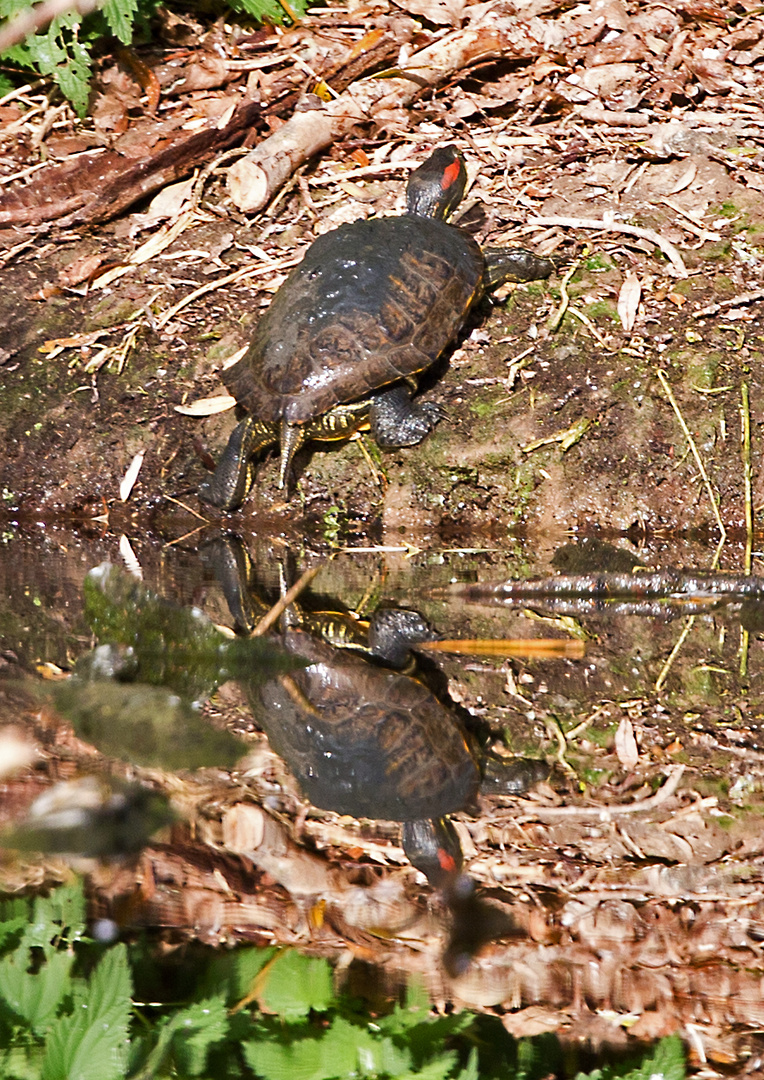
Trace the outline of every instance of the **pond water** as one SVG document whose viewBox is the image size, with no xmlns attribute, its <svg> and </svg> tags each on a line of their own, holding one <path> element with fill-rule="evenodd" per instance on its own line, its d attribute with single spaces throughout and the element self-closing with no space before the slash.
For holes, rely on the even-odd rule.
<svg viewBox="0 0 764 1080">
<path fill-rule="evenodd" d="M 120 936 L 145 927 L 171 941 L 292 945 L 337 964 L 350 985 L 394 994 L 414 975 L 426 986 L 433 1002 L 494 1012 L 515 1036 L 550 1031 L 616 1045 L 682 1031 L 698 1064 L 738 1061 L 757 1051 L 764 928 L 761 822 L 764 751 L 760 602 L 680 577 L 655 596 L 613 594 L 611 577 L 639 567 L 696 569 L 710 567 L 714 549 L 700 543 L 635 547 L 626 540 L 512 539 L 504 549 L 406 545 L 334 550 L 295 548 L 281 538 L 196 533 L 172 542 L 157 536 L 79 535 L 55 527 L 19 528 L 7 522 L 0 547 L 0 721 L 5 769 L 1 818 L 11 844 L 45 851 L 5 854 L 0 885 L 8 892 L 64 881 L 69 871 L 61 846 L 85 855 L 91 917 L 111 920 Z M 598 573 L 600 591 L 587 597 L 511 596 L 493 587 L 507 581 Z M 231 632 L 252 629 L 309 569 L 316 573 L 268 629 L 248 640 Z M 721 565 L 739 569 L 741 552 L 726 548 Z M 61 807 L 82 813 L 76 830 Z"/>
</svg>

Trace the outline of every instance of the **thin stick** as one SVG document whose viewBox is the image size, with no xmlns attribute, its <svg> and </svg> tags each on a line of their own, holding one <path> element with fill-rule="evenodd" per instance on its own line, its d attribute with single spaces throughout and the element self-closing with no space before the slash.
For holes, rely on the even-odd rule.
<svg viewBox="0 0 764 1080">
<path fill-rule="evenodd" d="M 744 477 L 746 540 L 744 568 L 746 574 L 750 575 L 752 571 L 753 525 L 751 442 L 750 411 L 749 388 L 748 383 L 743 383 L 741 389 L 742 402 L 741 406 L 742 428 L 741 434 Z"/>
<path fill-rule="evenodd" d="M 744 572 L 750 576 L 752 569 L 753 527 L 752 479 L 751 456 L 751 439 L 749 385 L 744 382 L 741 387 L 741 433 L 744 480 L 746 539 L 744 562 Z M 747 674 L 749 647 L 749 631 L 741 626 L 741 637 L 739 667 L 740 677 L 745 678 Z"/>
<path fill-rule="evenodd" d="M 764 298 L 764 289 L 760 289 L 738 294 L 732 298 L 714 303 L 692 313 L 692 318 L 699 318 L 717 313 L 721 309 L 733 306 L 740 306 L 746 304 L 755 302 Z"/>
<path fill-rule="evenodd" d="M 100 6 L 100 0 L 46 0 L 46 2 L 35 6 L 27 7 L 13 18 L 8 20 L 0 31 L 0 55 L 13 46 L 22 42 L 31 34 L 47 27 L 56 17 L 68 13 L 76 13 L 84 17 Z"/>
<path fill-rule="evenodd" d="M 669 656 L 665 662 L 656 682 L 655 687 L 656 691 L 660 691 L 662 688 L 675 659 L 681 649 L 695 622 L 695 616 L 693 615 L 688 617 L 684 627 L 677 640 Z"/>
<path fill-rule="evenodd" d="M 457 654 L 502 656 L 507 655 L 527 657 L 557 657 L 582 658 L 585 654 L 585 646 L 583 641 L 553 638 L 530 638 L 526 639 L 444 639 L 420 643 L 415 647 L 419 650 L 445 652 Z"/>
<path fill-rule="evenodd" d="M 259 621 L 250 633 L 251 637 L 261 636 L 276 622 L 287 607 L 295 600 L 326 564 L 322 563 L 317 566 L 306 570 L 297 581 L 273 606 Z"/>
<path fill-rule="evenodd" d="M 573 806 L 549 807 L 537 807 L 525 800 L 521 800 L 522 811 L 528 808 L 523 817 L 531 818 L 535 817 L 542 821 L 553 821 L 559 818 L 590 818 L 594 815 L 602 821 L 608 821 L 614 816 L 652 810 L 666 802 L 676 791 L 685 768 L 684 764 L 672 767 L 664 784 L 656 794 L 634 803 L 587 807 Z"/>
<path fill-rule="evenodd" d="M 577 269 L 579 264 L 576 261 L 569 269 L 561 280 L 560 285 L 561 302 L 557 310 L 548 323 L 548 328 L 550 333 L 555 333 L 561 324 L 570 302 L 567 286 L 571 278 Z"/>
<path fill-rule="evenodd" d="M 661 249 L 674 267 L 677 276 L 684 278 L 688 277 L 688 271 L 677 248 L 653 229 L 646 228 L 606 219 L 601 220 L 573 217 L 549 216 L 543 216 L 532 219 L 527 222 L 528 226 L 547 226 L 558 225 L 563 227 L 621 233 L 632 235 L 648 240 Z"/>
<path fill-rule="evenodd" d="M 726 530 L 723 523 L 711 482 L 694 440 L 685 421 L 663 371 L 657 370 L 657 376 L 681 427 L 705 484 L 719 530 L 723 541 L 726 540 Z"/>
</svg>

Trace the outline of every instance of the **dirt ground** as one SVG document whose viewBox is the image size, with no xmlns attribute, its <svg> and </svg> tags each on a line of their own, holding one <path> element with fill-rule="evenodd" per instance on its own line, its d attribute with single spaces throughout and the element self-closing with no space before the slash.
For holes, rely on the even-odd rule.
<svg viewBox="0 0 764 1080">
<path fill-rule="evenodd" d="M 632 564 L 761 573 L 764 307 L 764 17 L 754 4 L 554 3 L 465 5 L 418 2 L 321 8 L 289 31 L 160 21 L 139 55 L 155 76 L 161 108 L 121 60 L 101 58 L 89 118 L 78 122 L 48 86 L 0 101 L 0 571 L 3 587 L 0 720 L 23 728 L 39 756 L 32 770 L 3 785 L 4 823 L 19 819 L 36 793 L 93 766 L 120 774 L 39 699 L 38 675 L 65 673 L 94 640 L 81 615 L 82 579 L 99 562 L 136 559 L 153 589 L 224 624 L 232 619 L 197 550 L 222 530 L 242 535 L 269 589 L 287 551 L 299 570 L 326 560 L 313 592 L 358 612 L 381 602 L 417 608 L 444 638 L 513 639 L 549 635 L 586 641 L 586 660 L 438 656 L 451 701 L 487 727 L 501 752 L 545 757 L 556 769 L 549 782 L 520 799 L 494 796 L 456 820 L 470 875 L 518 929 L 517 940 L 491 942 L 464 976 L 449 979 L 440 963 L 449 920 L 405 858 L 391 823 L 355 822 L 306 808 L 281 764 L 258 734 L 248 771 L 143 779 L 170 792 L 187 819 L 130 865 L 91 871 L 93 907 L 214 941 L 279 941 L 332 956 L 359 986 L 371 971 L 392 990 L 412 970 L 424 977 L 436 1003 L 494 1010 L 514 1035 L 550 1030 L 615 1046 L 680 1030 L 699 1075 L 760 1069 L 764 857 L 759 828 L 764 767 L 761 629 L 735 606 L 685 621 L 677 608 L 660 620 L 599 610 L 577 619 L 448 594 L 452 584 L 543 576 L 563 567 L 558 550 L 570 541 L 609 540 L 593 557 L 602 569 L 616 550 Z M 195 492 L 234 426 L 234 409 L 211 413 L 224 390 L 219 370 L 248 340 L 270 297 L 315 236 L 357 217 L 402 212 L 406 176 L 434 147 L 452 141 L 464 154 L 471 179 L 460 222 L 484 244 L 519 245 L 561 257 L 558 274 L 481 302 L 451 352 L 421 380 L 421 395 L 446 415 L 421 445 L 381 455 L 368 439 L 301 451 L 291 498 L 277 490 L 277 458 L 263 457 L 251 497 L 230 516 L 200 503 Z M 357 79 L 404 66 L 415 53 L 477 36 L 483 50 L 465 67 L 387 103 L 305 161 L 265 207 L 251 214 L 238 208 L 213 144 L 195 180 L 181 165 L 188 138 L 215 130 L 232 105 L 261 108 L 249 142 L 262 146 L 299 112 L 322 111 L 314 74 L 339 70 L 372 24 L 384 29 L 389 51 Z M 3 864 L 6 888 L 65 877 L 63 862 Z M 207 709 L 214 722 L 242 723 L 242 693 L 227 683 Z M 275 829 L 255 859 L 253 837 Z M 484 42 L 487 24 L 502 48 Z"/>
</svg>

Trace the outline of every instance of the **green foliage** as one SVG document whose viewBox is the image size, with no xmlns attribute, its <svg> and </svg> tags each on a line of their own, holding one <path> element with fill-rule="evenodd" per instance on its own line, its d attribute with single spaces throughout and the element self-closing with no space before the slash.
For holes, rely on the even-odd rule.
<svg viewBox="0 0 764 1080">
<path fill-rule="evenodd" d="M 101 10 L 83 19 L 75 10 L 54 18 L 52 23 L 35 34 L 28 35 L 24 42 L 0 53 L 0 60 L 51 77 L 81 117 L 86 114 L 92 73 L 92 46 L 105 36 L 113 35 L 126 45 L 131 45 L 136 30 L 154 10 L 157 0 L 105 0 Z M 261 22 L 282 23 L 287 19 L 301 18 L 307 10 L 307 0 L 242 0 L 233 6 Z M 9 19 L 33 6 L 31 0 L 0 0 L 0 19 Z M 14 88 L 7 78 L 0 76 L 0 95 Z"/>
<path fill-rule="evenodd" d="M 81 18 L 77 13 L 71 12 L 56 17 L 48 27 L 36 34 L 29 35 L 24 42 L 9 49 L 1 55 L 0 59 L 36 70 L 40 75 L 52 77 L 81 117 L 86 114 L 91 68 L 91 59 L 89 50 L 79 36 Z M 0 17 L 9 18 L 27 9 L 31 5 L 20 0 L 0 0 Z"/>
<path fill-rule="evenodd" d="M 263 638 L 226 638 L 199 609 L 180 607 L 157 595 L 118 566 L 105 563 L 89 572 L 83 585 L 85 617 L 99 641 L 129 648 L 115 658 L 113 674 L 123 682 L 142 683 L 168 688 L 189 701 L 205 700 L 224 680 L 240 677 L 252 681 L 304 666 L 303 662 L 290 657 L 285 651 Z M 76 668 L 86 676 L 102 677 L 100 658 L 95 656 L 96 664 Z"/>
<path fill-rule="evenodd" d="M 265 638 L 233 639 L 224 636 L 199 609 L 172 605 L 115 565 L 103 564 L 90 572 L 83 585 L 85 616 L 101 645 L 78 660 L 72 677 L 49 690 L 58 711 L 70 720 L 78 736 L 109 756 L 142 766 L 178 770 L 212 766 L 229 769 L 246 752 L 244 743 L 228 731 L 215 729 L 198 711 L 198 704 L 208 699 L 220 684 L 237 676 L 250 684 L 305 665 Z"/>
<path fill-rule="evenodd" d="M 312 1011 L 323 1012 L 330 1007 L 333 997 L 331 970 L 325 961 L 304 957 L 292 951 L 279 954 L 270 970 L 263 996 L 263 1003 L 268 1011 L 280 1015 L 287 1023 L 303 1019 Z"/>
<path fill-rule="evenodd" d="M 670 1036 L 663 1039 L 638 1062 L 632 1061 L 626 1064 L 610 1065 L 596 1069 L 587 1074 L 579 1073 L 574 1080 L 685 1080 L 685 1057 L 681 1039 L 677 1036 Z"/>
<path fill-rule="evenodd" d="M 75 1076 L 84 1080 L 109 1080 L 123 1076 L 132 988 L 125 946 L 119 945 L 102 955 L 87 977 L 78 970 L 75 945 L 84 939 L 84 900 L 80 886 L 61 887 L 50 898 L 38 898 L 32 902 L 18 901 L 0 904 L 0 938 L 3 942 L 3 955 L 0 961 L 0 1047 L 0 1075 L 11 1080 L 34 1077 L 43 1080 L 64 1080 Z"/>
<path fill-rule="evenodd" d="M 333 992 L 329 962 L 288 951 L 247 948 L 168 961 L 162 970 L 146 945 L 105 947 L 85 937 L 83 893 L 79 886 L 67 886 L 42 899 L 0 901 L 0 1076 L 5 1080 L 99 1080 L 212 1077 L 221 1080 L 333 1080 L 367 1077 L 413 1080 L 533 1080 L 564 1073 L 559 1045 L 552 1035 L 514 1042 L 497 1018 L 464 1013 L 433 1017 L 425 990 L 415 987 L 385 1015 L 371 1017 L 355 1002 Z M 681 1040 L 673 1037 L 661 1041 L 636 1063 L 604 1066 L 576 1080 L 684 1080 L 685 1070 Z M 173 1004 L 158 1004 L 168 985 L 178 986 Z M 153 1003 L 139 1008 L 132 1003 L 133 986 L 141 997 Z"/>
</svg>

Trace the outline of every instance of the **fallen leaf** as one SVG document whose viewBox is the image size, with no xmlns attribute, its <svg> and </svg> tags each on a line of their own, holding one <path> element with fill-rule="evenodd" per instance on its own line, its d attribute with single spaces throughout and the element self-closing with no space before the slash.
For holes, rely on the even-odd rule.
<svg viewBox="0 0 764 1080">
<path fill-rule="evenodd" d="M 615 737 L 615 747 L 617 756 L 622 765 L 628 769 L 634 769 L 639 759 L 639 752 L 631 720 L 625 715 L 620 722 Z"/>
<path fill-rule="evenodd" d="M 634 326 L 641 297 L 641 282 L 635 273 L 629 272 L 626 276 L 619 293 L 617 305 L 618 316 L 625 331 L 630 332 Z"/>
<path fill-rule="evenodd" d="M 697 171 L 697 167 L 694 162 L 690 162 L 688 166 L 664 194 L 669 195 L 675 194 L 685 189 L 695 178 Z"/>
<path fill-rule="evenodd" d="M 119 551 L 122 558 L 129 573 L 140 580 L 143 580 L 143 575 L 141 565 L 127 536 L 122 533 L 119 543 Z"/>
<path fill-rule="evenodd" d="M 399 0 L 399 6 L 403 8 L 412 14 L 425 17 L 429 22 L 438 25 L 458 26 L 461 22 L 464 15 L 466 4 L 465 0 Z"/>
<path fill-rule="evenodd" d="M 174 410 L 183 415 L 199 417 L 214 415 L 228 410 L 236 406 L 236 399 L 226 393 L 207 398 L 199 399 L 187 405 L 177 405 Z"/>
<path fill-rule="evenodd" d="M 90 254 L 75 259 L 58 273 L 58 284 L 65 288 L 71 288 L 89 279 L 105 260 L 105 256 L 98 254 Z"/>
<path fill-rule="evenodd" d="M 129 498 L 142 466 L 145 454 L 145 449 L 137 453 L 132 460 L 119 486 L 119 496 L 121 501 L 125 502 Z"/>
</svg>

